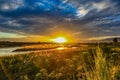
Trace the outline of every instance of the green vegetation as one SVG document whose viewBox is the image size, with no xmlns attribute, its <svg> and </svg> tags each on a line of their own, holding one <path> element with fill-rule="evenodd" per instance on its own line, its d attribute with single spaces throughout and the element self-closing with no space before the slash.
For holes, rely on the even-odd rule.
<svg viewBox="0 0 120 80">
<path fill-rule="evenodd" d="M 4 80 L 120 80 L 120 49 L 119 45 L 109 44 L 103 44 L 95 45 L 94 43 L 94 46 L 90 45 L 84 49 L 66 50 L 61 50 L 47 51 L 43 51 L 26 54 L 21 55 L 17 55 L 2 57 L 0 59 L 1 71 L 0 76 Z M 81 46 L 80 48 L 82 48 Z"/>
</svg>

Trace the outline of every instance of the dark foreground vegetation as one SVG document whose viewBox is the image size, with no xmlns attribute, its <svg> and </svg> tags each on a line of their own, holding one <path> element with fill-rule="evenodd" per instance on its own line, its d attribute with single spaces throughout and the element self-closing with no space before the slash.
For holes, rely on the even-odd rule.
<svg viewBox="0 0 120 80">
<path fill-rule="evenodd" d="M 63 50 L 45 51 L 35 52 L 27 54 L 20 55 L 16 55 L 1 57 L 0 60 L 0 80 L 120 80 L 120 46 L 115 44 L 94 44 L 94 46 L 92 45 L 88 45 L 85 49 L 81 47 L 80 48 L 82 49 L 73 50 Z"/>
</svg>

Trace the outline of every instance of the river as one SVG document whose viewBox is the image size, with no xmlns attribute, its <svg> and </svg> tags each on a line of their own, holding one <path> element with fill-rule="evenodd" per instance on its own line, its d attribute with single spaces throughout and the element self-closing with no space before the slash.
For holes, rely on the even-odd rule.
<svg viewBox="0 0 120 80">
<path fill-rule="evenodd" d="M 15 50 L 19 48 L 22 48 L 20 47 L 10 47 L 8 48 L 0 48 L 0 56 L 6 56 L 16 54 L 26 53 L 24 52 L 12 52 Z"/>
<path fill-rule="evenodd" d="M 38 51 L 36 52 L 41 51 L 48 51 L 59 50 L 57 51 L 62 50 L 67 50 L 65 49 L 69 50 L 70 49 L 71 50 L 72 48 L 72 50 L 77 48 L 79 47 L 69 47 L 71 48 L 67 47 L 59 47 L 52 49 L 45 50 L 43 49 L 44 50 L 39 50 L 27 51 L 23 51 L 13 52 L 14 50 L 22 48 L 23 47 L 10 47 L 6 48 L 0 48 L 0 58 L 2 56 L 6 56 L 18 54 L 23 54 L 33 52 L 34 52 Z"/>
</svg>

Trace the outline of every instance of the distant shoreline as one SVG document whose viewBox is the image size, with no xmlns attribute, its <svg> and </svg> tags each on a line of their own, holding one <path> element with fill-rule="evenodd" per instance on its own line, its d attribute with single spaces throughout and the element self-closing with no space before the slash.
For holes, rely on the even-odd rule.
<svg viewBox="0 0 120 80">
<path fill-rule="evenodd" d="M 14 47 L 20 47 L 25 46 L 34 45 L 47 44 L 53 44 L 62 45 L 62 44 L 56 43 L 44 42 L 14 42 L 4 41 L 0 41 L 0 48 Z M 67 43 L 63 44 L 64 45 L 70 45 L 68 44 L 73 45 L 99 45 L 97 44 L 101 45 L 100 44 L 110 45 L 115 43 L 109 42 L 104 42 L 96 43 L 98 42 L 94 43 L 96 42 L 92 43 Z M 120 45 L 120 43 L 116 43 L 119 45 Z"/>
</svg>

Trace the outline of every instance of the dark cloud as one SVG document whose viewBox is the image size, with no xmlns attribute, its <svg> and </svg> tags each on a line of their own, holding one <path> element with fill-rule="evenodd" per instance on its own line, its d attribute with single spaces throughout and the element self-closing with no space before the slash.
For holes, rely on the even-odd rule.
<svg viewBox="0 0 120 80">
<path fill-rule="evenodd" d="M 118 0 L 74 0 L 0 0 L 0 31 L 13 32 L 21 32 L 29 34 L 35 34 L 44 35 L 48 35 L 48 34 L 50 30 L 56 26 L 58 26 L 54 29 L 53 29 L 54 31 L 59 30 L 62 28 L 70 30 L 72 30 L 74 35 L 78 34 L 77 35 L 79 38 L 81 34 L 85 36 L 84 37 L 88 38 L 90 37 L 110 35 L 118 35 L 118 33 L 119 33 L 117 28 L 120 26 L 120 9 L 119 11 L 120 5 L 120 1 Z M 115 34 L 114 31 L 115 30 L 117 31 Z"/>
</svg>

